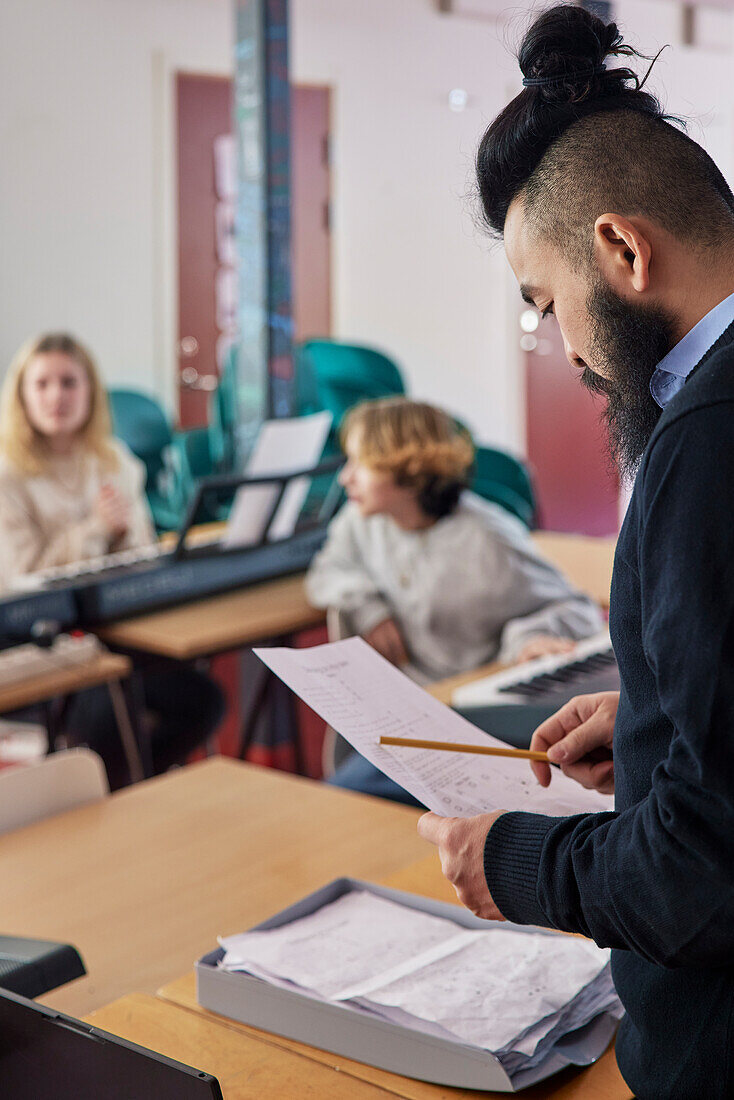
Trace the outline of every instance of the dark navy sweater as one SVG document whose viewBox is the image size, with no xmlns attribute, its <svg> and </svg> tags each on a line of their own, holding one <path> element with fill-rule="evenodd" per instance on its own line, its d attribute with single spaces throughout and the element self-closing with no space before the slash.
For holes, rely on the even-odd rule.
<svg viewBox="0 0 734 1100">
<path fill-rule="evenodd" d="M 485 848 L 485 873 L 494 900 L 508 920 L 579 932 L 612 949 L 614 984 L 626 1009 L 616 1045 L 619 1068 L 638 1100 L 714 1100 L 734 1097 L 734 450 L 734 329 L 732 325 L 710 350 L 663 412 L 643 458 L 616 551 L 611 598 L 610 628 L 623 684 L 614 732 L 615 813 L 557 818 L 514 812 L 503 815 L 489 832 Z"/>
</svg>

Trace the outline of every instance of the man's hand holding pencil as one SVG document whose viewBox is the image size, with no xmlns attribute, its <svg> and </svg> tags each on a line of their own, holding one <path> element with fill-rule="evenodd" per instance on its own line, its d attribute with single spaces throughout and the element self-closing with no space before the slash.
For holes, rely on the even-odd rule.
<svg viewBox="0 0 734 1100">
<path fill-rule="evenodd" d="M 527 758 L 541 786 L 548 786 L 551 781 L 550 763 L 557 764 L 563 772 L 586 787 L 607 795 L 614 792 L 614 775 L 612 751 L 614 725 L 619 698 L 615 691 L 575 697 L 534 731 L 529 752 L 508 750 L 506 754 Z M 489 891 L 484 870 L 484 851 L 487 835 L 503 811 L 466 818 L 444 818 L 429 812 L 419 819 L 418 830 L 421 836 L 438 847 L 443 874 L 452 884 L 461 903 L 476 915 L 488 920 L 504 920 Z M 461 746 L 458 751 L 478 751 L 474 746 Z M 448 750 L 453 746 L 438 744 L 441 749 Z"/>
<path fill-rule="evenodd" d="M 612 794 L 614 790 L 614 770 L 612 752 L 614 726 L 619 699 L 619 692 L 602 692 L 574 697 L 536 729 L 531 740 L 531 751 L 547 752 L 548 761 L 559 766 L 564 773 L 588 789 L 594 789 L 603 794 Z M 531 767 L 539 783 L 546 788 L 551 782 L 551 769 L 548 763 L 536 760 L 531 762 Z"/>
</svg>

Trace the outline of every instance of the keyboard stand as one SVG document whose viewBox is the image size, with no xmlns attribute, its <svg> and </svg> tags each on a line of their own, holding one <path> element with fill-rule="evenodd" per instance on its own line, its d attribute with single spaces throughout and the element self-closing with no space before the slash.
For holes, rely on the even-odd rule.
<svg viewBox="0 0 734 1100">
<path fill-rule="evenodd" d="M 122 684 L 119 680 L 108 681 L 107 687 L 111 700 L 120 739 L 127 764 L 131 783 L 139 782 L 146 777 L 146 770 L 143 765 L 140 749 L 139 739 L 136 735 Z"/>
<path fill-rule="evenodd" d="M 262 662 L 257 661 L 253 668 L 253 687 L 242 722 L 238 750 L 239 759 L 245 761 L 254 743 L 258 725 L 265 716 L 270 715 L 269 728 L 271 732 L 277 729 L 286 729 L 287 735 L 282 742 L 273 743 L 267 747 L 276 751 L 281 747 L 293 749 L 293 765 L 297 774 L 306 775 L 301 742 L 296 698 Z M 270 644 L 276 646 L 292 644 L 290 637 L 274 638 Z M 286 714 L 286 719 L 282 724 L 276 720 L 283 715 L 283 710 Z"/>
</svg>

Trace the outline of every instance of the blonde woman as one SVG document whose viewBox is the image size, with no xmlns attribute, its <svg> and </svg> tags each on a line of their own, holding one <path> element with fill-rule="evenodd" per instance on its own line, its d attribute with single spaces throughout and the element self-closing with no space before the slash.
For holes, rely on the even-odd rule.
<svg viewBox="0 0 734 1100">
<path fill-rule="evenodd" d="M 413 678 L 423 683 L 470 670 L 495 659 L 511 663 L 569 649 L 573 641 L 593 634 L 604 626 L 600 610 L 537 553 L 524 526 L 500 507 L 479 498 L 465 489 L 474 451 L 469 438 L 446 413 L 427 404 L 394 398 L 361 404 L 347 415 L 340 436 L 348 460 L 339 475 L 349 500 L 332 523 L 325 547 L 315 558 L 307 578 L 307 593 L 314 606 L 339 608 L 352 629 Z M 334 781 L 357 789 L 401 798 L 404 793 L 359 756 L 347 762 Z"/>
<path fill-rule="evenodd" d="M 0 591 L 20 575 L 52 566 L 72 565 L 116 550 L 143 546 L 155 539 L 144 493 L 144 467 L 121 442 L 112 438 L 107 398 L 92 356 L 81 343 L 66 333 L 46 335 L 25 344 L 14 358 L 0 393 Z M 151 747 L 154 770 L 160 771 L 183 758 L 209 735 L 221 715 L 221 696 L 213 683 L 196 671 L 179 667 L 138 674 L 151 730 Z M 113 788 L 125 782 L 125 767 L 107 694 L 102 688 L 78 694 L 68 714 L 69 740 L 86 742 L 103 756 Z"/>
<path fill-rule="evenodd" d="M 0 399 L 0 584 L 9 585 L 15 576 L 52 566 L 63 566 L 120 549 L 152 543 L 154 535 L 144 496 L 144 467 L 121 442 L 112 438 L 107 399 L 91 356 L 79 342 L 65 334 L 52 334 L 29 342 L 18 351 L 5 380 Z"/>
</svg>

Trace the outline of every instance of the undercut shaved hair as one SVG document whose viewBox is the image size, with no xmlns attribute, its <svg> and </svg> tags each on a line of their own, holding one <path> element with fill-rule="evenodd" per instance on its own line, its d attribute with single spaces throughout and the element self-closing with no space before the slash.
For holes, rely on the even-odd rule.
<svg viewBox="0 0 734 1100">
<path fill-rule="evenodd" d="M 710 249 L 729 241 L 734 227 L 734 195 L 711 157 L 663 113 L 658 102 L 630 68 L 606 68 L 607 58 L 637 54 L 625 44 L 614 23 L 606 24 L 582 8 L 564 3 L 545 12 L 531 25 L 520 47 L 519 60 L 527 86 L 495 119 L 484 133 L 476 159 L 477 179 L 483 215 L 492 236 L 502 237 L 508 209 L 517 196 L 523 202 L 524 214 L 531 229 L 561 244 L 577 256 L 590 259 L 596 218 L 604 212 L 647 217 L 693 247 Z"/>
</svg>

